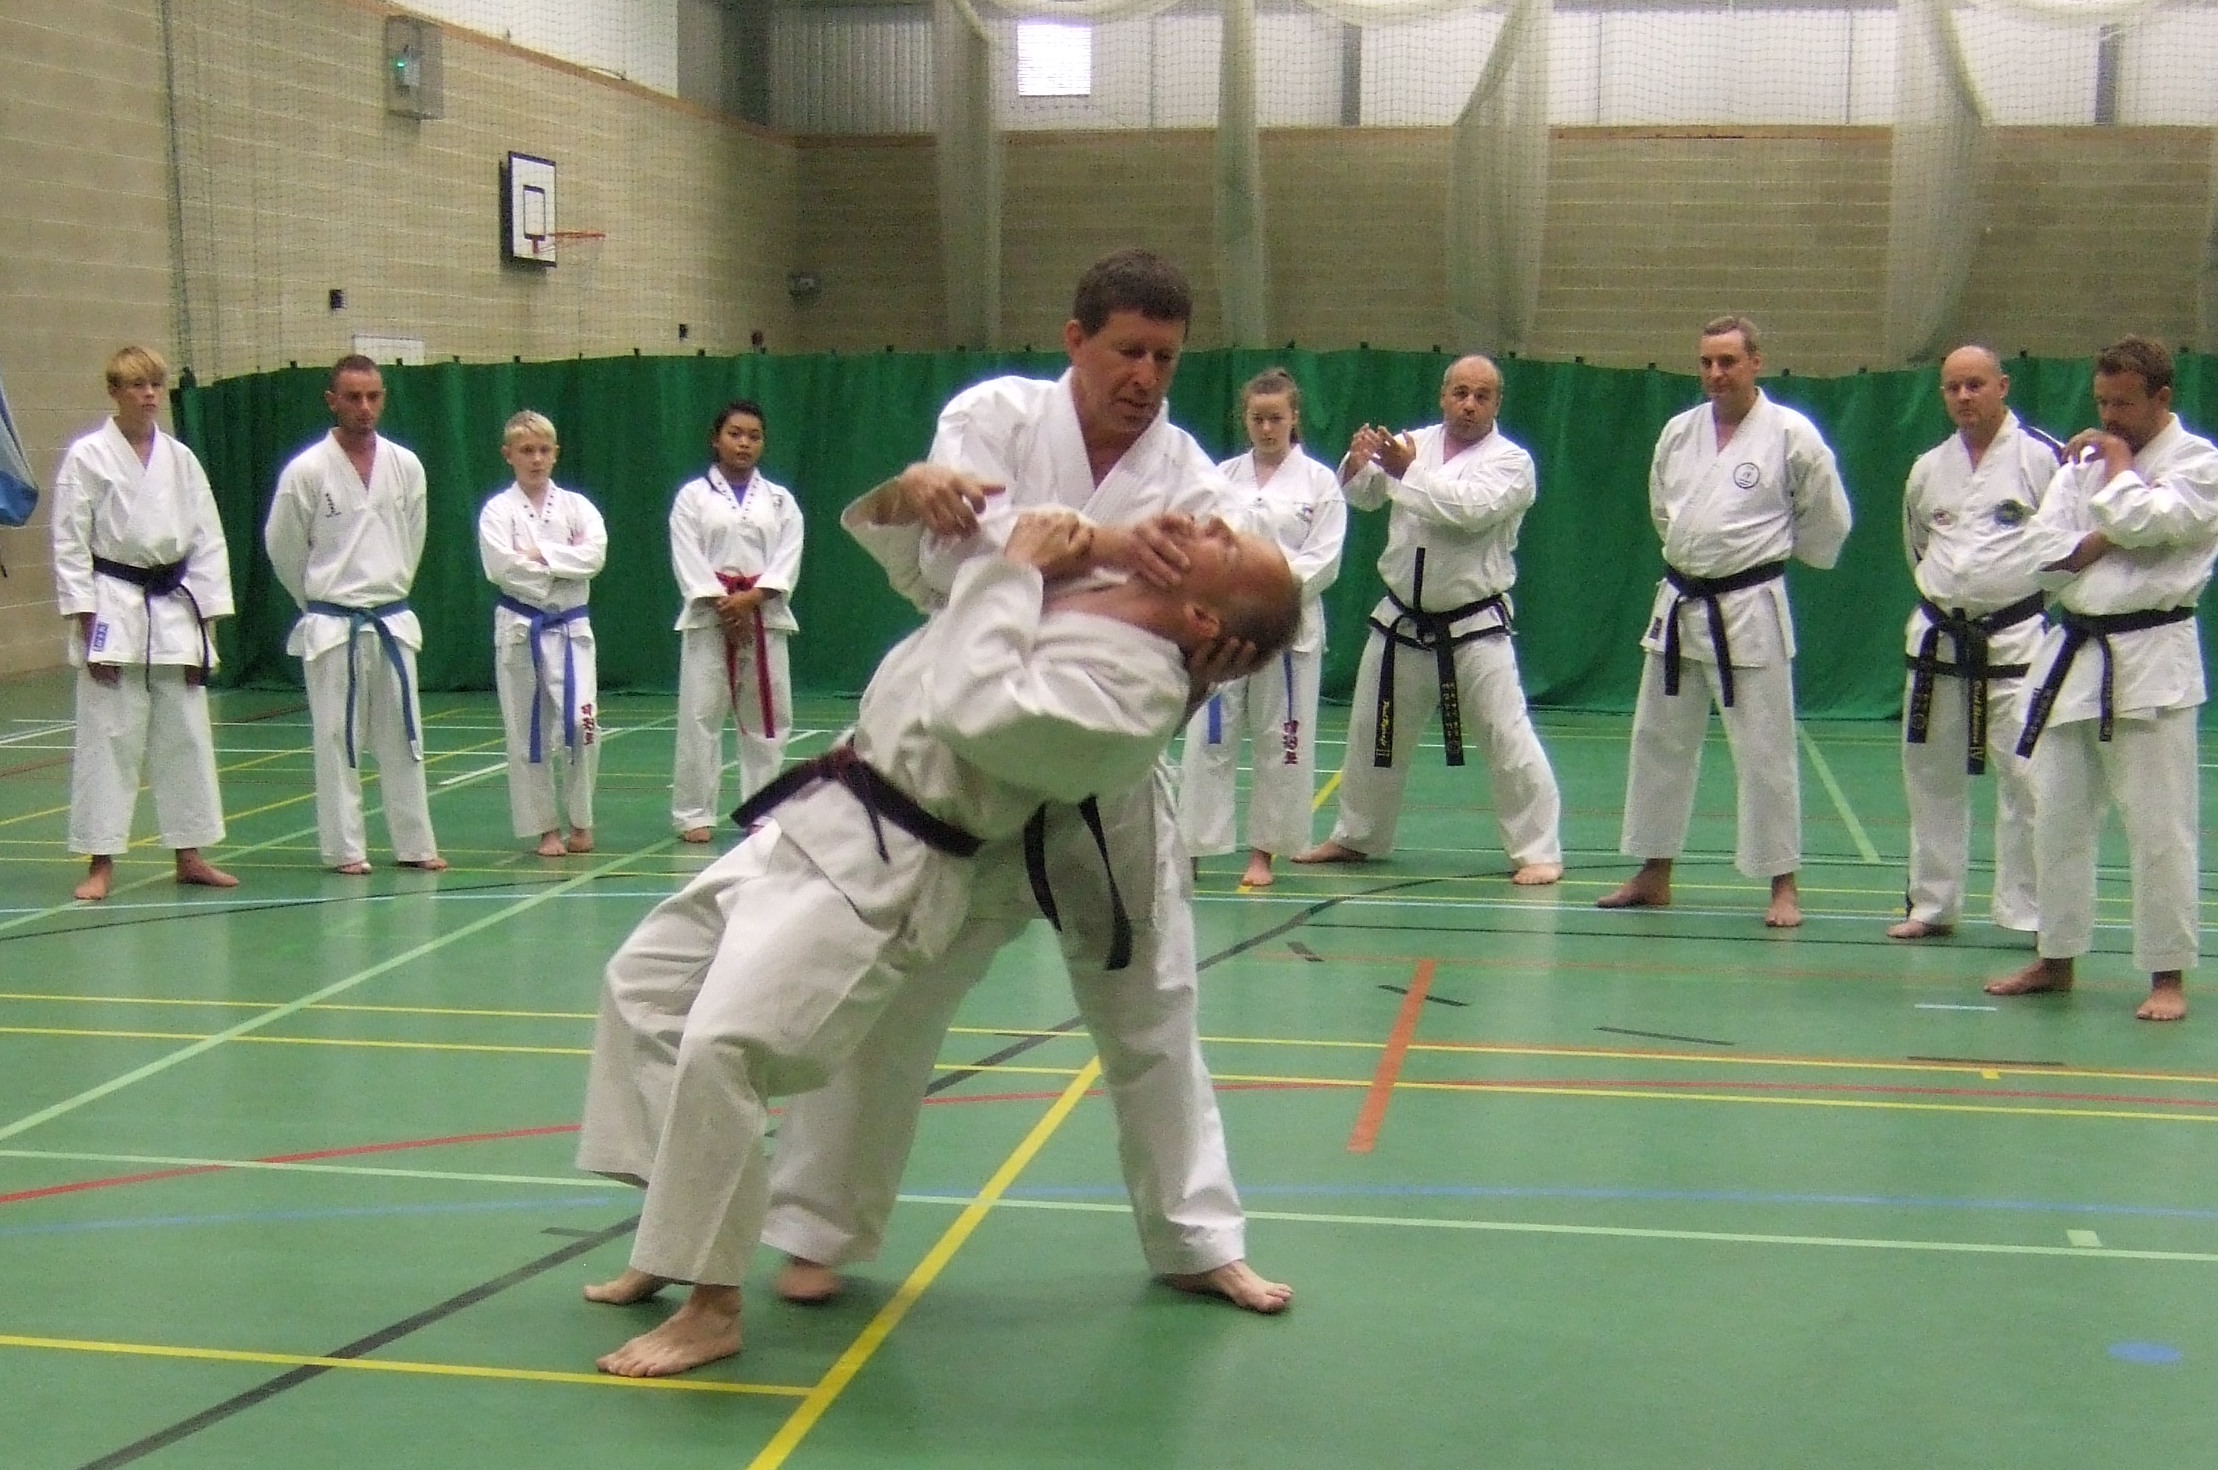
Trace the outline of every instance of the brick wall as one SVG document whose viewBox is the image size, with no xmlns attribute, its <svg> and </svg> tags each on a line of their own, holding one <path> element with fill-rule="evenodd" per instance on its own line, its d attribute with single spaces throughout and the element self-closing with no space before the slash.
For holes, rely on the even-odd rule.
<svg viewBox="0 0 2218 1470">
<path fill-rule="evenodd" d="M 945 339 L 945 306 L 938 232 L 935 148 L 930 137 L 798 138 L 798 252 L 792 267 L 816 275 L 821 291 L 794 304 L 794 329 L 800 350 L 935 350 Z"/>
</svg>

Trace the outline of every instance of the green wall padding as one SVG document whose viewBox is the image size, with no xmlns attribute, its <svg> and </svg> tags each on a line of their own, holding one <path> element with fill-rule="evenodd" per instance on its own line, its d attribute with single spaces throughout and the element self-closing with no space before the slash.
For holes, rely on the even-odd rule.
<svg viewBox="0 0 2218 1470">
<path fill-rule="evenodd" d="M 490 589 L 474 546 L 477 508 L 510 478 L 498 452 L 501 424 L 519 407 L 548 413 L 563 438 L 557 481 L 594 498 L 609 523 L 611 555 L 592 597 L 603 689 L 660 692 L 675 687 L 677 595 L 667 556 L 666 513 L 677 486 L 704 468 L 709 418 L 735 396 L 762 402 L 770 431 L 762 470 L 798 496 L 810 528 L 791 654 L 796 687 L 813 692 L 858 691 L 883 651 L 916 621 L 836 524 L 843 505 L 926 451 L 939 407 L 962 386 L 1002 372 L 1059 373 L 1059 354 L 932 354 L 620 358 L 388 368 L 384 431 L 422 456 L 430 481 L 430 529 L 413 601 L 426 630 L 421 679 L 430 691 L 491 688 Z M 1637 642 L 1662 564 L 1645 502 L 1649 455 L 1665 419 L 1700 400 L 1692 375 L 1509 359 L 1501 428 L 1537 456 L 1542 486 L 1519 541 L 1518 644 L 1525 685 L 1536 704 L 1629 710 L 1641 670 Z M 1813 417 L 1836 449 L 1857 522 L 1835 570 L 1789 572 L 1798 629 L 1798 703 L 1811 716 L 1890 717 L 1900 710 L 1902 626 L 1914 594 L 1900 544 L 1900 495 L 1911 461 L 1952 430 L 1938 399 L 1935 367 L 1825 379 L 1771 378 L 1766 391 Z M 323 369 L 286 369 L 177 390 L 177 430 L 206 463 L 230 537 L 239 613 L 219 633 L 228 676 L 233 682 L 298 684 L 298 664 L 282 650 L 295 611 L 262 555 L 260 529 L 283 462 L 327 428 Z M 1213 350 L 1187 354 L 1172 391 L 1172 416 L 1220 457 L 1244 446 L 1233 394 L 1265 365 L 1286 366 L 1302 385 L 1305 438 L 1327 458 L 1366 420 L 1399 429 L 1435 421 L 1445 354 Z M 1384 541 L 1384 513 L 1352 515 L 1345 568 L 1331 595 L 1325 691 L 1344 698 L 1352 686 L 1365 616 L 1381 590 L 1373 565 Z M 2025 417 L 2062 437 L 2093 422 L 2088 362 L 2015 359 L 2011 403 Z M 2174 407 L 2191 427 L 2218 428 L 2218 376 L 2208 355 L 2181 355 Z"/>
</svg>

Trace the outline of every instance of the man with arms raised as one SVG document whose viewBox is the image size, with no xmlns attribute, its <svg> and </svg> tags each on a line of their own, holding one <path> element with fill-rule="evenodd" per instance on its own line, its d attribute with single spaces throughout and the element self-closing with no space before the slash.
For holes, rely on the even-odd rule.
<svg viewBox="0 0 2218 1470">
<path fill-rule="evenodd" d="M 880 1245 L 941 1042 L 963 997 L 999 951 L 1044 911 L 1057 924 L 1076 1002 L 1097 1047 L 1118 1126 L 1123 1172 L 1149 1269 L 1177 1287 L 1220 1294 L 1257 1312 L 1283 1309 L 1292 1293 L 1246 1266 L 1245 1218 L 1231 1176 L 1218 1109 L 1200 1049 L 1189 864 L 1178 838 L 1167 772 L 1159 769 L 1099 792 L 1093 813 L 1066 802 L 1046 805 L 1024 841 L 997 842 L 979 856 L 970 920 L 935 962 L 910 979 L 830 1085 L 795 1099 L 781 1123 L 765 1241 L 790 1257 L 778 1289 L 791 1300 L 824 1300 L 840 1289 L 836 1266 L 872 1258 Z M 1063 339 L 1072 366 L 1059 380 L 996 377 L 959 393 L 943 410 L 929 458 L 850 506 L 842 520 L 905 596 L 927 612 L 944 604 L 960 566 L 1003 541 L 1018 509 L 1059 506 L 1079 510 L 1098 524 L 1134 527 L 1133 567 L 1160 586 L 1177 582 L 1187 555 L 1148 521 L 1163 514 L 1216 515 L 1225 483 L 1200 445 L 1169 422 L 1163 404 L 1183 348 L 1193 300 L 1181 272 L 1158 256 L 1131 249 L 1103 258 L 1081 277 Z M 1199 688 L 1254 670 L 1257 651 L 1218 643 L 1196 651 L 1190 670 Z"/>
<path fill-rule="evenodd" d="M 2130 854 L 2134 964 L 2153 978 L 2137 1017 L 2158 1022 L 2185 1018 L 2184 973 L 2199 955 L 2199 783 L 2196 721 L 2206 691 L 2195 610 L 2218 555 L 2218 447 L 2187 429 L 2171 411 L 2173 368 L 2170 352 L 2154 340 L 2128 336 L 2097 355 L 2093 392 L 2101 427 L 2076 434 L 2035 518 L 2035 533 L 2048 541 L 2058 614 L 2033 660 L 2021 754 L 2033 757 L 2040 956 L 2032 964 L 1984 987 L 1995 996 L 2066 991 L 2074 983 L 2076 958 L 2093 947 L 2098 839 L 2111 802 L 2119 808 Z"/>
<path fill-rule="evenodd" d="M 281 474 L 265 528 L 265 542 L 276 576 L 302 610 L 286 648 L 303 661 L 314 745 L 319 842 L 326 867 L 354 877 L 370 872 L 361 798 L 359 752 L 365 745 L 377 758 L 386 823 L 396 858 L 402 866 L 442 871 L 430 822 L 417 700 L 416 655 L 423 641 L 419 621 L 406 603 L 426 536 L 427 479 L 415 454 L 376 433 L 386 399 L 381 374 L 371 358 L 351 354 L 335 364 L 324 399 L 336 423 L 330 434 L 295 457 Z"/>
<path fill-rule="evenodd" d="M 1770 400 L 1756 384 L 1762 364 L 1755 326 L 1744 317 L 1728 315 L 1704 326 L 1698 343 L 1701 385 L 1708 402 L 1670 419 L 1659 439 L 1650 470 L 1650 504 L 1667 567 L 1642 644 L 1647 651 L 1634 720 L 1620 851 L 1643 860 L 1637 875 L 1598 902 L 1604 909 L 1669 905 L 1673 864 L 1685 846 L 1712 699 L 1719 707 L 1737 778 L 1736 865 L 1743 874 L 1771 884 L 1765 924 L 1793 928 L 1801 923 L 1796 877 L 1801 859 L 1799 781 L 1792 682 L 1793 628 L 1782 574 L 1790 557 L 1817 568 L 1832 567 L 1851 526 L 1851 510 L 1830 449 L 1809 419 Z"/>
<path fill-rule="evenodd" d="M 1993 762 L 1997 776 L 1992 919 L 2001 928 L 2030 932 L 2037 928 L 2033 796 L 2029 764 L 2015 753 L 2023 722 L 2023 677 L 2042 636 L 2041 566 L 2031 520 L 2057 467 L 2058 442 L 2023 422 L 2006 406 L 2009 380 L 1992 350 L 1970 344 L 1951 353 L 1942 364 L 1940 393 L 1958 432 L 1914 462 L 1904 493 L 1904 541 L 1920 596 L 1908 628 L 1903 764 L 1910 822 L 1910 857 L 1905 919 L 1886 931 L 1894 939 L 1919 939 L 1951 933 L 1962 912 L 1970 833 L 1970 780 Z"/>
<path fill-rule="evenodd" d="M 1016 838 L 1042 801 L 1068 803 L 1144 780 L 1186 715 L 1190 659 L 1208 644 L 1232 638 L 1266 653 L 1286 645 L 1299 623 L 1300 586 L 1270 541 L 1180 519 L 1167 529 L 1187 566 L 1176 592 L 1136 579 L 1046 586 L 1046 580 L 1131 561 L 1131 537 L 1055 509 L 1021 516 L 1000 553 L 972 558 L 958 571 L 946 606 L 880 663 L 847 743 L 776 780 L 738 814 L 768 821 L 644 921 L 608 964 L 579 1154 L 580 1167 L 645 1184 L 647 1196 L 628 1271 L 587 1294 L 595 1300 L 634 1303 L 676 1280 L 694 1287 L 673 1317 L 599 1360 L 605 1371 L 632 1377 L 674 1374 L 740 1350 L 740 1283 L 763 1226 L 771 1179 L 763 1147 L 770 1095 L 816 1086 L 870 1032 L 873 1021 L 962 931 L 980 849 Z"/>
<path fill-rule="evenodd" d="M 1518 885 L 1550 885 L 1562 877 L 1559 791 L 1529 715 L 1510 638 L 1514 552 L 1520 525 L 1538 490 L 1534 460 L 1495 426 L 1503 391 L 1499 368 L 1484 356 L 1465 356 L 1449 366 L 1441 385 L 1442 424 L 1398 437 L 1367 425 L 1357 432 L 1341 468 L 1346 497 L 1357 510 L 1389 506 L 1388 543 L 1378 565 L 1387 596 L 1373 611 L 1354 696 L 1334 830 L 1327 841 L 1295 858 L 1304 863 L 1360 862 L 1392 851 L 1405 783 L 1419 736 L 1437 708 L 1450 766 L 1463 764 L 1462 713 L 1474 715 L 1488 763 L 1498 831 Z"/>
</svg>

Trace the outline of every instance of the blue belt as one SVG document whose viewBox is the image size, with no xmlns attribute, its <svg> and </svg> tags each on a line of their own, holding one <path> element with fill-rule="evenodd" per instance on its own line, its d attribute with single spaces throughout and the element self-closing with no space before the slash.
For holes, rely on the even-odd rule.
<svg viewBox="0 0 2218 1470">
<path fill-rule="evenodd" d="M 348 674 L 346 742 L 349 767 L 359 767 L 355 736 L 357 694 L 359 681 L 356 637 L 366 627 L 375 630 L 399 686 L 405 735 L 413 748 L 418 744 L 419 734 L 414 714 L 408 673 L 400 644 L 384 620 L 411 610 L 404 598 L 364 610 L 322 601 L 309 601 L 304 608 L 309 613 L 341 618 L 348 620 Z"/>
<path fill-rule="evenodd" d="M 564 636 L 564 744 L 574 752 L 577 746 L 575 657 L 568 625 L 584 620 L 590 611 L 585 603 L 561 612 L 542 609 L 504 592 L 497 597 L 498 605 L 527 620 L 534 676 L 529 744 L 529 763 L 543 762 L 542 705 L 538 691 L 545 686 L 541 634 L 560 629 Z"/>
</svg>

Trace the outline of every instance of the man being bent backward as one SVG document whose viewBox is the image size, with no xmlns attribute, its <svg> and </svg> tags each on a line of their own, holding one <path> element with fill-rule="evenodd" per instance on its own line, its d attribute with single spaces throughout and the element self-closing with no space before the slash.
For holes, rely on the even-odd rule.
<svg viewBox="0 0 2218 1470">
<path fill-rule="evenodd" d="M 667 1321 L 598 1360 L 604 1371 L 631 1377 L 676 1374 L 740 1350 L 740 1284 L 764 1223 L 770 1182 L 764 1142 L 769 1096 L 817 1087 L 851 1052 L 912 973 L 932 963 L 965 923 L 976 850 L 1019 833 L 1041 802 L 1071 802 L 1143 780 L 1181 725 L 1191 694 L 1188 660 L 1214 646 L 1242 642 L 1267 658 L 1288 642 L 1299 621 L 1299 585 L 1271 542 L 1173 516 L 1155 526 L 1181 546 L 1190 566 L 1176 591 L 1134 580 L 1046 583 L 1130 559 L 1131 532 L 1094 527 L 1067 511 L 1022 516 L 1000 554 L 975 557 L 958 572 L 947 606 L 882 660 L 848 741 L 769 786 L 741 814 L 775 817 L 643 920 L 607 966 L 578 1158 L 580 1167 L 647 1187 L 629 1270 L 586 1294 L 597 1302 L 638 1302 L 671 1282 L 692 1283 L 689 1298 Z"/>
</svg>

